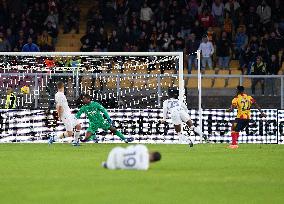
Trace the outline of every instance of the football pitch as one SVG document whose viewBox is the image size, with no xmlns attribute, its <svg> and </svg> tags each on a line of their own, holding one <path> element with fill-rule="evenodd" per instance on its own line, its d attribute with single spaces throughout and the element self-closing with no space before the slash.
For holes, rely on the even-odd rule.
<svg viewBox="0 0 284 204">
<path fill-rule="evenodd" d="M 150 204 L 217 203 L 239 203 L 284 203 L 284 145 L 241 144 L 239 149 L 233 150 L 225 148 L 227 144 L 208 144 L 196 145 L 192 148 L 182 145 L 147 145 L 150 150 L 157 150 L 161 152 L 163 158 L 160 162 L 152 164 L 148 171 L 119 170 L 113 171 L 101 168 L 101 162 L 105 160 L 109 151 L 117 145 L 113 144 L 84 144 L 79 147 L 74 147 L 69 144 L 55 144 L 51 146 L 44 144 L 0 144 L 0 204 L 33 204 L 46 203 L 75 204 L 79 203 L 86 204 L 138 204 Z"/>
</svg>

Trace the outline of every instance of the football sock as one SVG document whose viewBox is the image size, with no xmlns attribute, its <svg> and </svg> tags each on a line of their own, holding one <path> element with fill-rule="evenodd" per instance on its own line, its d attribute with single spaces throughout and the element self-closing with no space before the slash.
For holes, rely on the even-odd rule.
<svg viewBox="0 0 284 204">
<path fill-rule="evenodd" d="M 116 131 L 115 134 L 120 138 L 123 140 L 125 140 L 126 139 L 124 135 L 119 131 Z"/>
<path fill-rule="evenodd" d="M 181 143 L 185 140 L 185 136 L 180 132 L 177 132 L 177 135 L 179 139 L 179 143 Z"/>
<path fill-rule="evenodd" d="M 74 139 L 77 143 L 79 141 L 80 131 L 75 131 L 74 138 Z"/>
<path fill-rule="evenodd" d="M 232 145 L 237 145 L 237 141 L 239 136 L 239 132 L 231 132 L 232 141 Z"/>
</svg>

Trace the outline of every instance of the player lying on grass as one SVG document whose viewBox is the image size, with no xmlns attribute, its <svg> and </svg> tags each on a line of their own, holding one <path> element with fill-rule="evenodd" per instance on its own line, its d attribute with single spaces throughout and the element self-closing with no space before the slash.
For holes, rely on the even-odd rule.
<svg viewBox="0 0 284 204">
<path fill-rule="evenodd" d="M 61 120 L 66 128 L 66 132 L 65 132 L 59 136 L 51 137 L 50 136 L 49 143 L 50 144 L 59 139 L 61 139 L 65 137 L 73 137 L 73 131 L 75 127 L 74 139 L 72 143 L 75 147 L 79 145 L 79 138 L 80 134 L 81 126 L 79 122 L 71 112 L 70 108 L 69 108 L 66 96 L 64 94 L 64 83 L 60 81 L 57 84 L 58 91 L 55 95 L 56 108 L 58 115 L 59 120 Z"/>
<path fill-rule="evenodd" d="M 232 100 L 232 104 L 230 108 L 226 111 L 230 112 L 234 110 L 234 108 L 237 108 L 237 115 L 235 120 L 232 125 L 231 132 L 232 142 L 229 148 L 235 149 L 238 148 L 237 142 L 239 136 L 239 132 L 245 129 L 248 125 L 250 120 L 251 112 L 251 106 L 254 105 L 261 113 L 261 117 L 266 117 L 266 114 L 262 111 L 260 107 L 256 102 L 256 100 L 252 97 L 244 93 L 244 87 L 242 86 L 237 86 L 235 98 Z"/>
<path fill-rule="evenodd" d="M 155 162 L 161 160 L 161 154 L 158 152 L 149 152 L 146 146 L 144 145 L 138 144 L 140 145 L 131 145 L 125 148 L 121 147 L 116 147 L 111 150 L 108 156 L 107 161 L 102 163 L 102 167 L 109 169 L 125 169 L 142 170 L 146 170 L 148 169 L 151 162 Z"/>
<path fill-rule="evenodd" d="M 191 130 L 200 136 L 203 137 L 203 133 L 201 131 L 199 127 L 195 127 L 190 119 L 186 105 L 178 99 L 179 91 L 174 88 L 170 88 L 168 92 L 169 98 L 163 102 L 163 118 L 162 122 L 165 122 L 168 113 L 170 113 L 170 115 L 173 125 L 174 123 L 174 128 L 179 138 L 179 143 L 187 142 L 188 140 L 187 136 L 183 135 L 181 131 L 182 130 L 182 126 L 181 126 L 183 122 L 187 124 L 190 130 Z"/>
<path fill-rule="evenodd" d="M 79 119 L 82 114 L 85 113 L 87 118 L 89 119 L 89 126 L 86 133 L 85 138 L 80 141 L 84 142 L 88 141 L 91 136 L 95 136 L 96 132 L 100 128 L 106 131 L 109 130 L 114 134 L 118 136 L 119 138 L 127 143 L 133 141 L 133 138 L 127 138 L 119 131 L 114 127 L 112 126 L 112 122 L 109 115 L 106 110 L 102 105 L 97 102 L 95 102 L 91 101 L 91 99 L 90 95 L 86 94 L 82 96 L 82 101 L 83 105 L 77 113 L 75 118 Z M 105 116 L 107 120 L 104 119 L 103 115 Z"/>
</svg>

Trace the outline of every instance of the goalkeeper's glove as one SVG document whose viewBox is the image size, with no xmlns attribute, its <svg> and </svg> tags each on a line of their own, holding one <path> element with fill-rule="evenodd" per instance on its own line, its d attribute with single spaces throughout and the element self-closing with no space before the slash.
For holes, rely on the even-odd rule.
<svg viewBox="0 0 284 204">
<path fill-rule="evenodd" d="M 112 121 L 110 118 L 107 118 L 107 121 L 112 125 L 113 122 Z"/>
</svg>

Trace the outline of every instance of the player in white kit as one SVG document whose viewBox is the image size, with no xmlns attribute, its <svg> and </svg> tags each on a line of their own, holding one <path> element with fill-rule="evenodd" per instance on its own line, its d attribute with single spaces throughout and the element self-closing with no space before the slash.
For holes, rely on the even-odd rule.
<svg viewBox="0 0 284 204">
<path fill-rule="evenodd" d="M 74 128 L 75 128 L 74 139 L 72 143 L 75 147 L 79 145 L 79 138 L 81 127 L 80 123 L 79 122 L 71 112 L 70 108 L 68 104 L 66 96 L 64 94 L 64 83 L 62 82 L 58 82 L 57 85 L 58 91 L 55 95 L 56 108 L 58 115 L 59 118 L 63 123 L 66 129 L 66 132 L 59 136 L 55 136 L 54 138 L 50 138 L 49 143 L 50 144 L 52 144 L 55 140 L 64 138 L 65 137 L 73 137 Z"/>
<path fill-rule="evenodd" d="M 181 126 L 183 122 L 187 124 L 190 130 L 191 130 L 196 133 L 200 136 L 204 136 L 199 127 L 195 127 L 192 122 L 188 113 L 188 110 L 186 105 L 178 99 L 178 97 L 179 93 L 177 89 L 171 88 L 168 93 L 169 97 L 169 99 L 165 100 L 163 103 L 163 118 L 162 122 L 165 122 L 166 118 L 169 113 L 171 118 L 173 125 L 174 123 L 174 128 L 179 138 L 179 143 L 188 142 L 189 138 L 182 134 L 181 129 L 182 131 L 182 126 Z"/>
<path fill-rule="evenodd" d="M 148 169 L 151 162 L 155 162 L 161 160 L 161 154 L 158 152 L 149 152 L 146 146 L 144 145 L 139 144 L 137 145 L 132 145 L 125 148 L 121 147 L 116 147 L 111 150 L 108 156 L 107 161 L 102 163 L 102 167 L 109 169 L 125 169 L 142 170 L 146 170 Z"/>
</svg>

